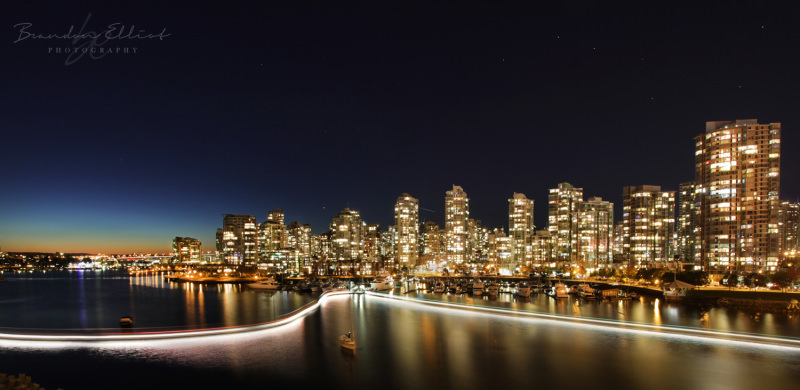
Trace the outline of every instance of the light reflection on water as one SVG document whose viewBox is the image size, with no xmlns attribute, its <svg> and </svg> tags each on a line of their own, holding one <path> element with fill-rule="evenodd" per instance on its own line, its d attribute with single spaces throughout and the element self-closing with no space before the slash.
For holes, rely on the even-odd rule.
<svg viewBox="0 0 800 390">
<path fill-rule="evenodd" d="M 143 274 L 121 277 L 124 273 L 117 271 L 85 272 L 50 272 L 44 277 L 29 276 L 22 278 L 9 277 L 0 287 L 0 327 L 32 329 L 119 329 L 118 323 L 120 316 L 129 315 L 134 317 L 137 329 L 150 328 L 195 328 L 249 324 L 272 321 L 316 299 L 311 294 L 270 293 L 248 290 L 237 285 L 197 285 L 189 283 L 175 283 L 165 282 L 163 274 Z"/>
<path fill-rule="evenodd" d="M 641 297 L 633 300 L 623 301 L 584 300 L 574 296 L 556 300 L 544 294 L 535 294 L 528 298 L 520 298 L 510 294 L 500 294 L 496 297 L 474 297 L 448 294 L 442 295 L 423 292 L 412 292 L 406 296 L 448 302 L 501 307 L 533 312 L 640 323 L 692 327 L 737 332 L 753 333 L 800 338 L 800 316 L 789 313 L 749 313 L 727 308 L 707 307 L 703 308 L 674 302 L 665 302 L 659 298 Z"/>
<path fill-rule="evenodd" d="M 300 387 L 310 386 L 331 389 L 483 389 L 530 388 L 652 389 L 699 388 L 750 389 L 769 384 L 768 389 L 794 389 L 800 376 L 800 355 L 799 350 L 626 330 L 620 330 L 510 315 L 492 315 L 476 311 L 427 306 L 415 302 L 391 301 L 377 297 L 360 295 L 332 297 L 306 318 L 279 328 L 241 334 L 172 340 L 78 343 L 64 343 L 64 349 L 41 347 L 44 343 L 0 341 L 0 367 L 11 372 L 24 372 L 48 388 L 105 388 L 112 382 L 115 388 L 175 387 Z M 355 356 L 340 350 L 337 336 L 352 329 L 358 344 Z M 553 306 L 569 312 L 575 303 L 565 302 Z M 584 312 L 594 306 L 579 305 Z"/>
<path fill-rule="evenodd" d="M 119 272 L 87 272 L 83 271 L 11 278 L 0 286 L 0 327 L 37 328 L 117 329 L 119 316 L 133 314 L 138 328 L 157 327 L 182 327 L 195 328 L 249 324 L 273 320 L 315 299 L 309 294 L 251 291 L 238 285 L 197 285 L 190 283 L 172 283 L 165 281 L 162 274 L 140 274 L 130 277 Z M 413 292 L 406 295 L 395 289 L 392 294 L 467 304 L 496 306 L 518 310 L 642 323 L 672 325 L 729 331 L 800 337 L 800 316 L 782 313 L 747 313 L 725 308 L 701 308 L 645 297 L 629 301 L 585 301 L 573 296 L 557 300 L 536 293 L 529 298 L 520 298 L 506 292 L 494 297 Z"/>
</svg>

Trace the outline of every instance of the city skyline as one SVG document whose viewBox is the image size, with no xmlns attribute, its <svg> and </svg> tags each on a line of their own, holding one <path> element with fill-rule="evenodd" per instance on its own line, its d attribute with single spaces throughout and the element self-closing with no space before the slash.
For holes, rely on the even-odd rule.
<svg viewBox="0 0 800 390">
<path fill-rule="evenodd" d="M 346 208 L 359 211 L 364 221 L 384 228 L 395 223 L 394 202 L 404 192 L 419 200 L 418 222 L 445 225 L 445 192 L 453 185 L 461 186 L 470 198 L 470 218 L 481 220 L 484 228 L 508 227 L 508 199 L 518 192 L 533 200 L 536 230 L 547 228 L 547 190 L 566 182 L 614 204 L 615 220 L 621 220 L 622 194 L 625 186 L 655 185 L 669 192 L 694 179 L 694 137 L 704 132 L 705 122 L 744 119 L 783 124 L 780 199 L 797 202 L 800 197 L 796 91 L 800 82 L 794 75 L 798 34 L 788 12 L 760 6 L 699 5 L 690 10 L 642 4 L 616 8 L 590 3 L 505 8 L 469 4 L 456 9 L 433 5 L 339 7 L 331 5 L 218 8 L 199 5 L 190 11 L 156 3 L 107 5 L 100 2 L 76 6 L 11 3 L 1 5 L 7 45 L 5 104 L 0 120 L 4 149 L 0 159 L 0 246 L 3 251 L 86 252 L 169 252 L 173 237 L 194 237 L 210 251 L 223 214 L 249 214 L 264 222 L 268 210 L 284 209 L 286 222 L 308 223 L 315 234 L 327 230 L 335 215 Z M 117 22 L 158 35 L 164 28 L 169 37 L 134 41 L 138 52 L 65 64 L 66 56 L 49 50 L 70 44 L 56 39 L 20 39 L 19 23 L 30 23 L 29 32 L 59 35 L 84 23 L 95 31 Z M 118 40 L 106 46 L 132 46 L 131 41 Z"/>
</svg>

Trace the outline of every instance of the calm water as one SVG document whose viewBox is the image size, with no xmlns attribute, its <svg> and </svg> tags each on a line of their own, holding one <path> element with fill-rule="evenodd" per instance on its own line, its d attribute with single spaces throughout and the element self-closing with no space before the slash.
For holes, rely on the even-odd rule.
<svg viewBox="0 0 800 390">
<path fill-rule="evenodd" d="M 74 271 L 39 274 L 25 274 L 7 277 L 8 281 L 0 283 L 0 327 L 60 329 L 108 329 L 119 330 L 119 317 L 126 315 L 134 316 L 137 329 L 150 328 L 164 329 L 175 328 L 196 328 L 252 324 L 270 321 L 315 300 L 315 296 L 308 294 L 271 293 L 248 290 L 237 285 L 198 285 L 187 283 L 165 282 L 163 274 L 142 274 L 130 277 L 126 271 Z"/>
<path fill-rule="evenodd" d="M 314 386 L 329 389 L 491 389 L 519 388 L 648 389 L 797 389 L 800 382 L 800 349 L 786 348 L 612 329 L 563 322 L 451 309 L 361 295 L 328 298 L 313 314 L 280 328 L 233 335 L 173 340 L 76 343 L 43 343 L 0 340 L 0 373 L 26 373 L 47 388 L 79 389 L 83 388 L 234 387 Z M 102 318 L 112 313 L 114 325 L 121 309 L 136 310 L 137 325 L 151 315 L 160 318 L 152 326 L 174 326 L 181 319 L 193 319 L 195 325 L 212 322 L 235 323 L 252 319 L 264 321 L 294 309 L 314 297 L 290 293 L 266 293 L 164 284 L 153 278 L 96 278 L 92 279 L 64 282 L 62 288 L 57 297 L 49 296 L 60 279 L 9 281 L 0 286 L 0 323 L 17 325 L 39 318 L 52 318 L 62 312 L 84 308 L 70 323 L 109 326 Z M 471 303 L 519 308 L 523 310 L 649 322 L 671 323 L 703 327 L 702 320 L 713 326 L 751 332 L 795 335 L 798 327 L 797 319 L 774 315 L 752 316 L 713 308 L 705 321 L 693 309 L 646 299 L 623 303 L 556 302 L 547 297 L 534 297 L 527 301 L 516 301 L 508 294 L 495 299 L 477 299 Z M 44 315 L 29 314 L 23 319 L 11 319 L 32 303 L 17 293 L 35 291 L 36 301 L 52 299 Z M 352 328 L 359 344 L 355 355 L 340 351 L 338 335 Z M 469 302 L 473 298 L 416 294 L 420 297 Z M 142 307 L 158 301 L 159 308 Z M 87 292 L 104 296 L 88 297 Z"/>
</svg>

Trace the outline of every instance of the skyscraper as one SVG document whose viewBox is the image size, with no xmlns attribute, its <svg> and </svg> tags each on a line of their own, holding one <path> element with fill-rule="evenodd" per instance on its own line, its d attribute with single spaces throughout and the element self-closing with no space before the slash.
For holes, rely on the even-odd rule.
<svg viewBox="0 0 800 390">
<path fill-rule="evenodd" d="M 700 215 L 698 212 L 699 207 L 698 198 L 696 195 L 697 187 L 693 181 L 679 184 L 678 199 L 678 220 L 676 225 L 677 239 L 677 253 L 682 261 L 695 263 L 700 261 L 699 235 L 699 219 Z"/>
<path fill-rule="evenodd" d="M 445 207 L 445 215 L 446 259 L 448 263 L 461 264 L 466 261 L 467 241 L 468 239 L 467 222 L 469 218 L 469 199 L 463 189 L 459 186 L 453 185 L 452 190 L 446 192 Z"/>
<path fill-rule="evenodd" d="M 259 256 L 262 261 L 276 256 L 281 257 L 285 255 L 290 246 L 287 227 L 284 223 L 285 219 L 283 209 L 278 209 L 267 212 L 267 220 L 259 225 L 258 234 L 258 248 Z"/>
<path fill-rule="evenodd" d="M 779 217 L 780 165 L 780 123 L 760 124 L 754 118 L 745 120 L 706 122 L 706 132 L 695 137 L 695 182 L 699 199 L 701 261 L 707 270 L 714 271 L 734 270 L 745 272 L 760 270 L 773 271 L 777 266 L 780 253 Z"/>
<path fill-rule="evenodd" d="M 422 238 L 423 244 L 422 257 L 423 263 L 430 266 L 439 263 L 442 259 L 443 255 L 444 241 L 439 226 L 434 221 L 427 221 L 423 226 L 423 231 Z"/>
<path fill-rule="evenodd" d="M 791 203 L 787 201 L 781 202 L 780 218 L 781 244 L 781 250 L 785 258 L 796 257 L 800 251 L 800 203 Z"/>
<path fill-rule="evenodd" d="M 516 262 L 512 262 L 512 238 L 506 235 L 502 228 L 495 228 L 488 235 L 488 254 L 487 258 L 489 265 L 494 267 L 496 272 L 500 272 L 505 274 L 509 274 L 515 271 L 517 266 Z"/>
<path fill-rule="evenodd" d="M 223 228 L 218 231 L 218 239 L 222 239 L 218 244 L 219 255 L 225 263 L 236 266 L 244 266 L 255 265 L 258 259 L 257 248 L 257 231 L 256 216 L 248 215 L 226 214 L 223 219 Z"/>
<path fill-rule="evenodd" d="M 643 185 L 623 187 L 623 255 L 635 265 L 649 267 L 655 262 L 672 261 L 672 248 L 675 220 L 674 214 L 675 192 L 662 191 L 660 186 Z"/>
<path fill-rule="evenodd" d="M 266 222 L 268 222 L 281 225 L 285 225 L 285 215 L 282 209 L 275 209 L 277 210 L 272 210 L 267 213 L 267 217 Z"/>
<path fill-rule="evenodd" d="M 613 258 L 613 236 L 614 230 L 613 203 L 603 200 L 599 197 L 593 197 L 586 201 L 580 202 L 578 217 L 578 246 L 577 253 L 579 262 L 585 267 L 592 269 L 611 265 Z"/>
<path fill-rule="evenodd" d="M 533 236 L 531 245 L 532 249 L 532 260 L 530 266 L 533 268 L 540 268 L 545 266 L 552 261 L 552 242 L 550 233 L 547 229 L 536 230 Z"/>
<path fill-rule="evenodd" d="M 534 200 L 525 198 L 527 197 L 521 193 L 514 193 L 512 198 L 508 199 L 509 203 L 509 235 L 511 242 L 511 261 L 517 264 L 527 264 L 530 260 L 530 256 L 531 238 L 534 233 Z"/>
<path fill-rule="evenodd" d="M 395 221 L 396 237 L 395 241 L 397 261 L 397 266 L 413 266 L 417 265 L 419 253 L 419 207 L 418 200 L 406 193 L 402 193 L 398 198 L 395 207 Z"/>
<path fill-rule="evenodd" d="M 548 204 L 548 230 L 550 231 L 553 248 L 553 260 L 558 261 L 572 261 L 577 259 L 577 217 L 579 204 L 582 200 L 583 194 L 583 189 L 574 187 L 568 183 L 560 183 L 557 188 L 550 189 Z"/>
<path fill-rule="evenodd" d="M 199 263 L 201 259 L 202 245 L 198 239 L 187 237 L 174 237 L 172 248 L 173 250 L 173 261 L 180 263 Z"/>
<path fill-rule="evenodd" d="M 384 247 L 382 244 L 382 234 L 379 224 L 370 224 L 366 226 L 364 250 L 366 256 L 370 262 L 377 262 L 381 260 L 384 255 Z"/>
<path fill-rule="evenodd" d="M 331 224 L 332 240 L 332 250 L 334 258 L 339 261 L 349 261 L 359 259 L 363 251 L 364 246 L 366 226 L 361 218 L 360 213 L 356 210 L 352 210 L 346 208 L 334 217 Z"/>
</svg>

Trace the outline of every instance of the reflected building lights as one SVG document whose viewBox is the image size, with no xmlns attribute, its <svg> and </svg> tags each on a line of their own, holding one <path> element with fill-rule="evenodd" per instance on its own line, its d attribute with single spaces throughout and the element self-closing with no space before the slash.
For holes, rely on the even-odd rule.
<svg viewBox="0 0 800 390">
<path fill-rule="evenodd" d="M 450 315 L 486 315 L 499 314 L 510 321 L 530 321 L 535 324 L 582 327 L 612 332 L 622 332 L 674 339 L 710 342 L 752 347 L 797 351 L 800 347 L 800 338 L 773 336 L 732 331 L 710 330 L 686 326 L 653 324 L 546 313 L 487 306 L 453 303 L 417 298 L 401 297 L 369 292 L 356 299 L 356 317 L 366 319 L 364 301 L 368 297 L 387 299 L 398 305 L 408 305 L 414 309 L 434 311 L 440 313 L 444 310 Z M 302 321 L 298 321 L 316 310 L 328 300 L 349 297 L 349 292 L 325 293 L 318 301 L 285 318 L 256 325 L 227 327 L 189 331 L 144 332 L 127 334 L 115 333 L 92 335 L 50 335 L 0 334 L 0 345 L 12 348 L 67 348 L 82 347 L 111 348 L 115 345 L 129 345 L 121 342 L 137 341 L 145 344 L 170 342 L 168 339 L 196 340 L 200 337 L 210 337 L 209 341 L 238 340 L 268 334 L 285 325 L 302 326 Z M 660 311 L 660 300 L 655 300 L 653 310 Z M 359 329 L 365 329 L 366 324 L 362 322 Z M 656 318 L 660 318 L 657 312 Z"/>
</svg>

